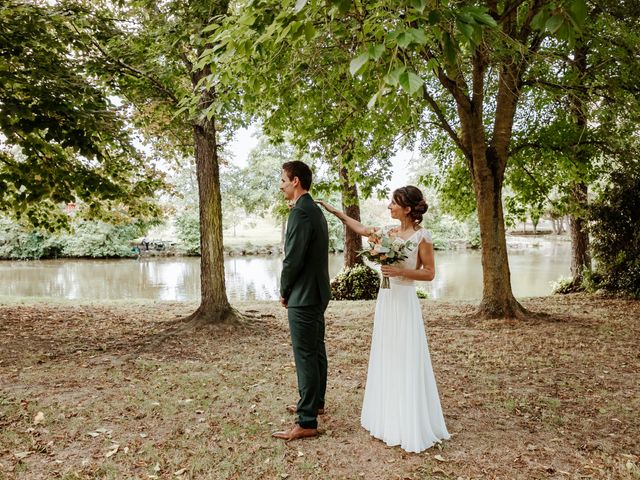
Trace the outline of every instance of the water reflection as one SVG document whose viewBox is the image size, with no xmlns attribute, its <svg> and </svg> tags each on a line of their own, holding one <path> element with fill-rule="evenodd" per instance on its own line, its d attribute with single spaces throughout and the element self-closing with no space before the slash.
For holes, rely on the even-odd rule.
<svg viewBox="0 0 640 480">
<path fill-rule="evenodd" d="M 0 262 L 0 295 L 17 296 L 51 297 L 71 299 L 134 299 L 139 298 L 176 301 L 197 300 L 200 294 L 200 273 L 199 258 L 159 258 L 136 260 L 56 260 L 21 262 Z M 561 242 L 543 242 L 539 248 L 530 247 L 510 250 L 509 257 L 513 290 L 516 296 L 539 296 L 551 293 L 551 282 L 569 274 L 570 244 Z M 482 294 L 482 271 L 479 251 L 436 252 L 436 277 L 433 282 L 421 282 L 419 286 L 429 292 L 430 298 L 443 299 L 477 299 Z M 232 257 L 225 259 L 225 279 L 230 300 L 276 300 L 279 296 L 279 277 L 281 269 L 281 258 L 276 256 L 262 257 Z M 330 275 L 335 276 L 342 267 L 342 256 L 333 254 L 330 258 Z"/>
</svg>

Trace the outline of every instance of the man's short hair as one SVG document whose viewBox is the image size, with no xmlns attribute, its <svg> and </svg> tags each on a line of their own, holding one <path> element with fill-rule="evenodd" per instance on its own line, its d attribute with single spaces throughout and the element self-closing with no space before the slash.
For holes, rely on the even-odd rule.
<svg viewBox="0 0 640 480">
<path fill-rule="evenodd" d="M 308 165 L 301 161 L 292 161 L 286 162 L 282 165 L 282 168 L 286 173 L 290 181 L 297 177 L 298 177 L 300 184 L 303 189 L 308 191 L 310 189 L 312 181 L 312 171 Z"/>
</svg>

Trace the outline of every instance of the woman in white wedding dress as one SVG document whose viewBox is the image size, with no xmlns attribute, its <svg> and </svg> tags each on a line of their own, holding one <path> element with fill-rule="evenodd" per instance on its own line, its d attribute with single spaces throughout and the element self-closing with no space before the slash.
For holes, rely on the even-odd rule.
<svg viewBox="0 0 640 480">
<path fill-rule="evenodd" d="M 418 453 L 449 437 L 443 417 L 436 383 L 432 368 L 420 305 L 414 284 L 415 280 L 431 281 L 435 276 L 435 266 L 431 235 L 419 225 L 428 207 L 420 190 L 412 185 L 394 190 L 389 207 L 391 217 L 400 221 L 400 225 L 386 230 L 406 242 L 411 242 L 407 258 L 401 262 L 381 267 L 382 273 L 390 278 L 391 288 L 379 290 L 376 306 L 367 379 L 361 417 L 361 425 L 373 435 L 390 446 L 400 445 L 405 451 Z M 333 207 L 322 202 L 318 202 L 331 213 L 335 215 L 349 228 L 363 236 L 370 236 L 376 229 L 365 226 Z"/>
</svg>

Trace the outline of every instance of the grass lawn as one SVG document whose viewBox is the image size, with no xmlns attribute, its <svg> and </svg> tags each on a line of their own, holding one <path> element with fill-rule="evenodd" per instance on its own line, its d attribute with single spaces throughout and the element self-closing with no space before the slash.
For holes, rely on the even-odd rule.
<svg viewBox="0 0 640 480">
<path fill-rule="evenodd" d="M 231 228 L 224 230 L 223 234 L 225 247 L 239 247 L 252 246 L 279 245 L 281 241 L 281 226 L 277 224 L 275 220 L 271 218 L 261 218 L 257 217 L 250 220 L 246 220 L 238 224 L 235 230 Z"/>
<path fill-rule="evenodd" d="M 330 365 L 326 415 L 320 418 L 321 437 L 287 443 L 269 437 L 271 432 L 294 422 L 284 407 L 296 400 L 295 376 L 284 310 L 274 302 L 239 303 L 235 306 L 251 318 L 240 328 L 209 328 L 169 336 L 165 335 L 176 319 L 193 311 L 195 304 L 147 302 L 75 304 L 71 302 L 41 303 L 16 299 L 0 304 L 0 479 L 467 479 L 640 479 L 640 302 L 575 295 L 524 300 L 526 308 L 549 313 L 549 318 L 528 321 L 472 320 L 466 315 L 474 309 L 471 304 L 425 300 L 422 304 L 432 358 L 448 428 L 452 439 L 421 454 L 409 454 L 372 438 L 358 425 L 370 343 L 373 302 L 332 302 L 327 313 L 327 343 Z"/>
</svg>

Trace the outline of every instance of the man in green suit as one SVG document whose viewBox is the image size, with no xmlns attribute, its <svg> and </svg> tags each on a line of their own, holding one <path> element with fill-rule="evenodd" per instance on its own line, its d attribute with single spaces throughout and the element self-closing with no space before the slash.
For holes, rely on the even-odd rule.
<svg viewBox="0 0 640 480">
<path fill-rule="evenodd" d="M 288 202 L 293 203 L 288 220 L 285 244 L 285 254 L 280 284 L 281 303 L 287 308 L 289 325 L 297 374 L 298 386 L 300 398 L 296 406 L 291 409 L 298 414 L 298 420 L 291 430 L 273 433 L 274 437 L 289 440 L 317 436 L 317 414 L 323 413 L 327 378 L 327 360 L 324 339 L 325 327 L 324 314 L 330 298 L 330 289 L 328 269 L 328 229 L 325 217 L 308 192 L 312 182 L 312 172 L 305 163 L 298 161 L 283 163 L 280 189 Z"/>
</svg>

